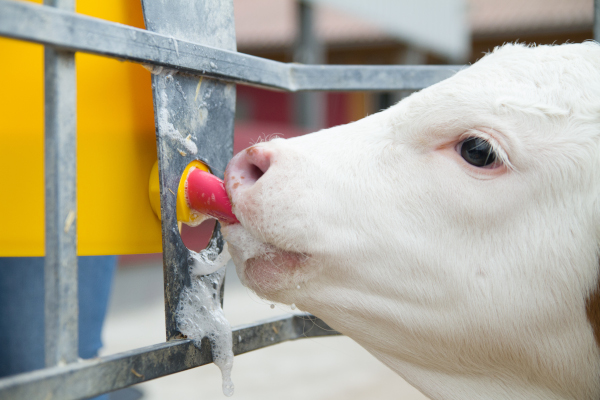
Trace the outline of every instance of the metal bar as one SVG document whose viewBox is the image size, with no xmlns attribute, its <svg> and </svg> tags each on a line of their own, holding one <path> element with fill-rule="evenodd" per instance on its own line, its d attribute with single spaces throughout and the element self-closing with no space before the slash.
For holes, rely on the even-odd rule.
<svg viewBox="0 0 600 400">
<path fill-rule="evenodd" d="M 164 277 L 166 335 L 168 340 L 180 337 L 176 316 L 181 290 L 192 285 L 189 274 L 191 254 L 182 241 L 177 228 L 176 195 L 183 171 L 190 162 L 199 159 L 206 163 L 214 174 L 223 178 L 224 170 L 233 153 L 233 135 L 235 107 L 235 85 L 217 80 L 172 73 L 160 73 L 152 76 L 152 81 L 160 181 Z M 219 46 L 236 51 L 232 0 L 182 0 L 165 2 L 141 0 L 147 29 L 154 32 L 171 35 L 205 45 Z M 211 242 L 212 249 L 220 254 L 223 249 L 224 243 L 217 223 Z M 223 282 L 225 271 L 219 271 L 216 281 Z"/>
<path fill-rule="evenodd" d="M 201 348 L 197 349 L 189 340 L 174 340 L 172 341 L 100 358 L 82 361 L 78 363 L 35 371 L 12 377 L 0 379 L 0 399 L 24 399 L 31 400 L 60 399 L 65 400 L 86 398 L 204 365 L 212 362 L 212 354 L 207 340 L 203 341 Z M 287 341 L 311 337 L 338 335 L 321 320 L 311 315 L 295 315 L 262 321 L 255 325 L 247 325 L 233 328 L 234 352 L 237 355 Z"/>
<path fill-rule="evenodd" d="M 296 0 L 297 17 L 299 29 L 298 35 L 295 46 L 294 61 L 298 63 L 307 64 L 324 64 L 326 60 L 326 52 L 323 44 L 319 39 L 316 33 L 315 26 L 315 5 L 310 3 L 305 0 Z M 326 107 L 324 94 L 316 92 L 301 92 L 294 97 L 295 103 L 296 119 L 297 125 L 313 130 L 317 130 L 322 129 L 325 125 L 325 111 Z"/>
<path fill-rule="evenodd" d="M 74 53 L 46 47 L 44 55 L 45 61 L 45 243 L 45 355 L 46 367 L 73 362 L 78 359 L 78 304 L 76 204 L 76 90 Z M 70 0 L 48 0 L 49 5 L 74 10 L 74 2 Z"/>
<path fill-rule="evenodd" d="M 594 24 L 593 28 L 594 32 L 594 40 L 598 42 L 600 42 L 600 0 L 594 0 Z"/>
<path fill-rule="evenodd" d="M 21 2 L 0 0 L 0 36 L 36 42 L 74 51 L 96 54 L 187 71 L 192 74 L 204 75 L 230 81 L 289 91 L 322 90 L 328 91 L 421 89 L 452 76 L 465 66 L 311 66 L 282 63 L 193 43 L 165 35 L 43 6 Z"/>
</svg>

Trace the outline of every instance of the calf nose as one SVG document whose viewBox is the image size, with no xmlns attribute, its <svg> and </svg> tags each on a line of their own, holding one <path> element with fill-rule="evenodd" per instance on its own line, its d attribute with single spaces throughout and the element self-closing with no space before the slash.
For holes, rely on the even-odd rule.
<svg viewBox="0 0 600 400">
<path fill-rule="evenodd" d="M 225 174 L 225 180 L 226 188 L 229 194 L 241 187 L 242 188 L 248 188 L 255 184 L 267 171 L 271 165 L 272 153 L 267 149 L 257 146 L 253 146 L 235 155 L 228 165 Z"/>
</svg>

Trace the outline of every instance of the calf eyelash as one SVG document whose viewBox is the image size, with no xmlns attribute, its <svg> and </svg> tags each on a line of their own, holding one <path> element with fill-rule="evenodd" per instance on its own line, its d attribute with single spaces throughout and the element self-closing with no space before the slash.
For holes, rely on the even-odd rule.
<svg viewBox="0 0 600 400">
<path fill-rule="evenodd" d="M 497 141 L 490 135 L 488 135 L 484 132 L 479 130 L 471 130 L 464 133 L 461 137 L 459 142 L 456 147 L 457 152 L 462 156 L 461 152 L 463 144 L 468 141 L 472 139 L 478 139 L 484 142 L 489 145 L 490 149 L 489 153 L 494 155 L 495 163 L 500 164 L 505 166 L 510 170 L 514 169 L 509 159 L 507 154 Z M 479 168 L 485 168 L 485 166 L 479 166 L 471 164 Z"/>
</svg>

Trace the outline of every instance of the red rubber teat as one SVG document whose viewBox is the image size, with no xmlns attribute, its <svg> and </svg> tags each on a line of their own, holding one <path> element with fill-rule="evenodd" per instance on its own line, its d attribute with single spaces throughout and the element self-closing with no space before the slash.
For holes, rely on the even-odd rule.
<svg viewBox="0 0 600 400">
<path fill-rule="evenodd" d="M 187 200 L 190 207 L 199 212 L 217 219 L 222 222 L 230 224 L 239 223 L 232 211 L 231 203 L 227 195 L 223 181 L 214 175 L 197 168 L 193 168 L 189 173 L 187 177 L 186 188 Z"/>
</svg>

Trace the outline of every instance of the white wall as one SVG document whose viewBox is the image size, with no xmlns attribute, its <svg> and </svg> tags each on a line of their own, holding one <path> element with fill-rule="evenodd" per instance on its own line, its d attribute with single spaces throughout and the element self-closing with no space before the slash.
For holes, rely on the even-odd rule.
<svg viewBox="0 0 600 400">
<path fill-rule="evenodd" d="M 316 3 L 326 4 L 374 23 L 389 34 L 413 46 L 437 53 L 454 62 L 463 62 L 468 59 L 470 50 L 470 32 L 468 18 L 467 0 L 307 0 Z"/>
</svg>

